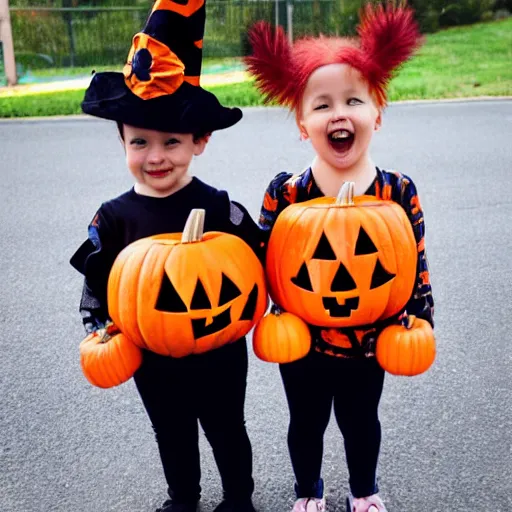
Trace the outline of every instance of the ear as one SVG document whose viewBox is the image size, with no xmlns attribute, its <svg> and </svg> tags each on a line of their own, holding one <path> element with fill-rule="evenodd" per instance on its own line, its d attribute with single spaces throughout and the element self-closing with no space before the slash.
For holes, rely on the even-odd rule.
<svg viewBox="0 0 512 512">
<path fill-rule="evenodd" d="M 382 124 L 382 112 L 379 108 L 378 113 L 375 123 L 374 130 L 375 131 L 379 131 L 380 128 Z"/>
<path fill-rule="evenodd" d="M 299 120 L 298 125 L 300 133 L 300 140 L 303 141 L 308 139 L 309 137 L 307 130 L 301 120 L 300 122 Z"/>
<path fill-rule="evenodd" d="M 206 145 L 211 135 L 212 134 L 208 134 L 206 135 L 201 137 L 195 140 L 194 141 L 194 155 L 197 156 L 201 155 L 204 151 L 206 147 Z"/>
</svg>

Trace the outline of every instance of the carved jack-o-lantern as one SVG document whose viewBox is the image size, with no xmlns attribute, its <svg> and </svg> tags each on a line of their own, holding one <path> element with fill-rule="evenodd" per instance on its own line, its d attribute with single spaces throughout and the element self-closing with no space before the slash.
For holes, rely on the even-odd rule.
<svg viewBox="0 0 512 512">
<path fill-rule="evenodd" d="M 263 315 L 267 306 L 267 296 L 263 269 L 255 254 L 245 242 L 234 235 L 217 232 L 210 232 L 203 234 L 204 210 L 192 210 L 183 234 L 164 234 L 141 239 L 131 244 L 120 253 L 114 264 L 109 277 L 108 288 L 108 300 L 110 316 L 123 333 L 139 346 L 163 355 L 178 357 L 205 352 L 221 346 L 244 336 Z"/>
<path fill-rule="evenodd" d="M 385 319 L 401 311 L 411 296 L 416 274 L 417 251 L 413 230 L 404 210 L 396 202 L 380 200 L 370 196 L 353 197 L 353 183 L 346 182 L 337 198 L 320 198 L 290 205 L 279 215 L 270 237 L 267 254 L 267 275 L 272 299 L 285 310 L 294 313 L 310 324 L 327 327 L 350 327 L 366 325 Z"/>
</svg>

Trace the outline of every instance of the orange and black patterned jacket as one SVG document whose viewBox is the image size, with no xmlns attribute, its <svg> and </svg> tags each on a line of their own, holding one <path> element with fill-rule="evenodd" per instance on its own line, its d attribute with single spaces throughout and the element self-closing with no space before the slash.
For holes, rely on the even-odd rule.
<svg viewBox="0 0 512 512">
<path fill-rule="evenodd" d="M 377 168 L 377 177 L 365 193 L 381 199 L 393 200 L 402 206 L 411 222 L 416 240 L 418 253 L 416 284 L 412 295 L 406 306 L 405 312 L 427 320 L 433 325 L 433 317 L 434 305 L 425 248 L 425 230 L 423 213 L 415 185 L 409 177 L 394 171 L 381 170 Z M 264 233 L 267 242 L 277 217 L 289 204 L 296 203 L 323 196 L 314 180 L 311 167 L 296 175 L 290 173 L 282 172 L 273 179 L 266 190 L 259 220 L 259 224 Z M 310 326 L 315 350 L 339 357 L 374 357 L 376 339 L 382 328 L 391 323 L 398 323 L 403 313 L 382 323 L 356 328 L 343 328 L 335 329 Z"/>
</svg>

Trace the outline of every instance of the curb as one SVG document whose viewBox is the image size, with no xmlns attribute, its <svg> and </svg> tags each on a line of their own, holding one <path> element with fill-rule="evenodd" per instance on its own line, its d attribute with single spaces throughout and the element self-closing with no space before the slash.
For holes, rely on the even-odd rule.
<svg viewBox="0 0 512 512">
<path fill-rule="evenodd" d="M 394 102 L 390 102 L 389 106 L 393 105 L 412 104 L 420 104 L 443 103 L 457 103 L 464 102 L 491 101 L 495 101 L 512 100 L 512 95 L 508 96 L 484 96 L 464 97 L 451 98 L 429 99 L 405 100 L 399 100 Z"/>
</svg>

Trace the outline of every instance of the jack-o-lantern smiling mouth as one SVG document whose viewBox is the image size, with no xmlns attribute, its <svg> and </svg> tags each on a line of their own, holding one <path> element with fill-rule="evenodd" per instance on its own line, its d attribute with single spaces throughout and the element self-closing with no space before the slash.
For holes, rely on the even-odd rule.
<svg viewBox="0 0 512 512">
<path fill-rule="evenodd" d="M 350 317 L 351 313 L 359 308 L 359 296 L 338 299 L 336 295 L 322 296 L 322 303 L 327 313 L 332 317 Z M 340 260 L 338 268 L 330 286 L 330 291 L 334 294 L 342 292 L 359 292 L 356 283 L 345 265 Z M 387 271 L 383 266 L 378 257 L 371 278 L 370 290 L 380 287 L 393 279 L 397 275 Z M 312 259 L 333 261 L 338 259 L 326 235 L 323 232 L 313 255 Z M 356 244 L 354 255 L 359 256 L 378 253 L 377 248 L 361 226 Z M 303 262 L 296 276 L 291 278 L 292 283 L 304 290 L 315 293 L 311 281 L 307 264 Z M 339 304 L 340 300 L 344 300 L 343 304 Z"/>
<path fill-rule="evenodd" d="M 231 307 L 233 303 L 242 293 L 236 284 L 223 273 L 218 308 L 227 305 L 226 309 L 216 315 L 208 315 L 198 318 L 191 317 L 191 321 L 194 339 L 198 339 L 221 331 L 234 322 L 247 320 L 252 321 L 256 310 L 258 295 L 258 286 L 255 284 L 248 296 L 247 301 L 239 318 L 231 320 Z M 190 307 L 190 312 L 165 272 L 164 273 L 155 309 L 159 311 L 171 313 L 191 313 L 195 310 L 214 310 L 200 279 L 197 280 Z"/>
<path fill-rule="evenodd" d="M 339 305 L 337 299 L 334 297 L 323 297 L 322 302 L 325 309 L 329 314 L 332 317 L 340 318 L 345 317 L 350 317 L 351 313 L 359 307 L 359 297 L 347 298 L 344 305 Z"/>
</svg>

